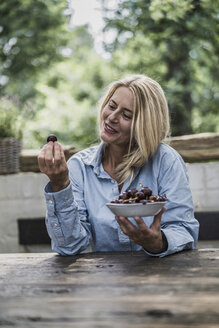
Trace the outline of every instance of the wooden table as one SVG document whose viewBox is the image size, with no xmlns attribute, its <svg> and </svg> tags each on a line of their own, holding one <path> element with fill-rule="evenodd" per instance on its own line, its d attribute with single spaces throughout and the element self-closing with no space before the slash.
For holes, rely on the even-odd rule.
<svg viewBox="0 0 219 328">
<path fill-rule="evenodd" d="M 183 252 L 163 258 L 152 258 L 141 252 L 113 253 L 91 253 L 68 257 L 61 257 L 54 253 L 14 254 L 0 254 L 0 327 L 59 327 L 95 328 L 110 327 L 143 328 L 199 327 L 208 328 L 219 327 L 219 248 L 211 248 Z"/>
</svg>

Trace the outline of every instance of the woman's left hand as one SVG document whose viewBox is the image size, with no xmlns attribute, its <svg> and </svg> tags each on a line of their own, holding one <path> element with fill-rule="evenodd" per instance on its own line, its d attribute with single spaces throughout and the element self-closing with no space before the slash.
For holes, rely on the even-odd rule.
<svg viewBox="0 0 219 328">
<path fill-rule="evenodd" d="M 151 253 L 161 253 L 167 249 L 167 241 L 163 238 L 161 230 L 161 219 L 162 215 L 166 209 L 164 207 L 158 214 L 154 216 L 154 219 L 150 227 L 147 227 L 142 218 L 137 216 L 134 218 L 138 226 L 133 225 L 126 217 L 122 216 L 116 216 L 116 219 L 120 226 L 123 233 L 129 237 L 131 241 L 137 244 L 142 246 L 145 250 Z"/>
</svg>

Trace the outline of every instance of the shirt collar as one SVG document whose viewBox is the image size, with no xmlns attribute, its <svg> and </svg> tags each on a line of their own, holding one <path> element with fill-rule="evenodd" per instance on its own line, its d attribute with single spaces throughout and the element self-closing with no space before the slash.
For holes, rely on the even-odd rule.
<svg viewBox="0 0 219 328">
<path fill-rule="evenodd" d="M 101 163 L 103 151 L 105 147 L 105 144 L 102 140 L 101 143 L 97 146 L 91 147 L 91 150 L 89 154 L 85 159 L 84 157 L 84 163 L 87 165 L 93 166 L 93 170 L 96 175 L 102 178 L 110 178 L 103 169 L 102 166 L 102 161 Z M 135 171 L 134 178 L 136 177 L 139 172 L 140 168 L 141 167 L 135 167 Z M 125 184 L 129 185 L 127 180 Z"/>
<path fill-rule="evenodd" d="M 84 157 L 84 163 L 87 165 L 93 166 L 94 171 L 95 175 L 96 173 L 99 177 L 100 173 L 101 163 L 103 150 L 105 146 L 104 142 L 102 142 L 97 146 L 91 147 L 91 150 L 89 154 L 85 159 Z"/>
</svg>

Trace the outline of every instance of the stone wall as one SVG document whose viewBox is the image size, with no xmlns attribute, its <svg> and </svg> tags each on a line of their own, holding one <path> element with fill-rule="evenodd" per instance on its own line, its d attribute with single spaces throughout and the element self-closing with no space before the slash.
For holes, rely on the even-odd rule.
<svg viewBox="0 0 219 328">
<path fill-rule="evenodd" d="M 196 212 L 200 212 L 219 211 L 219 162 L 212 163 L 201 163 L 187 164 L 188 174 L 189 174 L 190 186 L 192 191 L 194 204 Z"/>
<path fill-rule="evenodd" d="M 0 175 L 0 253 L 20 252 L 35 250 L 47 248 L 43 247 L 28 247 L 19 245 L 18 234 L 18 228 L 17 219 L 22 218 L 30 218 L 43 217 L 46 210 L 43 193 L 43 189 L 48 180 L 46 176 L 42 174 L 27 172 L 29 173 L 22 173 L 7 175 Z"/>
<path fill-rule="evenodd" d="M 22 218 L 33 218 L 44 217 L 46 211 L 43 191 L 44 187 L 48 180 L 46 176 L 40 173 L 22 172 L 18 174 L 4 175 L 0 175 L 0 253 L 26 252 L 39 251 L 50 251 L 49 245 L 37 246 L 25 246 L 19 245 L 17 219 Z M 211 163 L 207 163 L 187 164 L 188 171 L 190 179 L 190 184 L 196 211 L 219 211 L 219 162 Z"/>
</svg>

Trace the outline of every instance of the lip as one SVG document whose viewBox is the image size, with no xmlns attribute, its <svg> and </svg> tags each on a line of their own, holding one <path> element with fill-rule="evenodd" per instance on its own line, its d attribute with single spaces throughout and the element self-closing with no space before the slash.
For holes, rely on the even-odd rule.
<svg viewBox="0 0 219 328">
<path fill-rule="evenodd" d="M 104 123 L 104 131 L 110 134 L 115 134 L 118 132 L 106 123 Z"/>
</svg>

